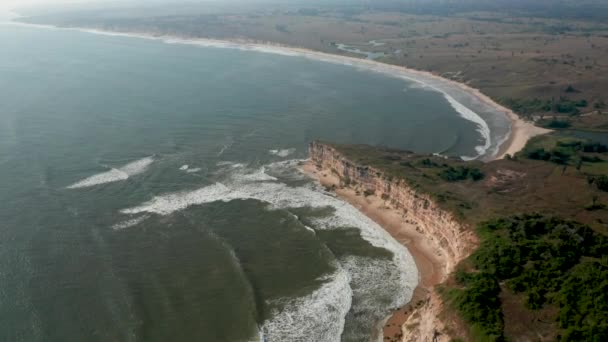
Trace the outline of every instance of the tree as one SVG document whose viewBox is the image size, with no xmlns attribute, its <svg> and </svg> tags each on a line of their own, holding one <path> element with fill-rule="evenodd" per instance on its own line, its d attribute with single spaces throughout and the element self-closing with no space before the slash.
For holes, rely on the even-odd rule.
<svg viewBox="0 0 608 342">
<path fill-rule="evenodd" d="M 595 184 L 598 189 L 605 192 L 608 192 L 608 175 L 603 175 L 595 177 Z"/>
</svg>

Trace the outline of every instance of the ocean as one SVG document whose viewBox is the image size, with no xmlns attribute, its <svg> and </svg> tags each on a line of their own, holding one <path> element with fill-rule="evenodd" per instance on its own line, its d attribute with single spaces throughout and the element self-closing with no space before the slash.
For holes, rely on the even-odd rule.
<svg viewBox="0 0 608 342">
<path fill-rule="evenodd" d="M 298 172 L 299 162 L 307 157 L 307 144 L 313 140 L 380 145 L 422 152 L 476 158 L 491 155 L 508 134 L 508 121 L 461 91 L 335 60 L 325 61 L 301 54 L 167 40 L 97 34 L 86 32 L 4 24 L 0 26 L 0 270 L 0 341 L 368 341 L 391 309 L 407 303 L 419 277 L 411 255 L 375 223 Z"/>
</svg>

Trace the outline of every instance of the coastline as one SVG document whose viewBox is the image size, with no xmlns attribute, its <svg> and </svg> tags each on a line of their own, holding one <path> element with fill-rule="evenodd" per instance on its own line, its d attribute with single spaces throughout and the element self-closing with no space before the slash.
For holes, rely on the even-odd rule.
<svg viewBox="0 0 608 342">
<path fill-rule="evenodd" d="M 402 328 L 416 309 L 423 305 L 430 297 L 434 286 L 444 281 L 448 275 L 446 271 L 447 266 L 444 257 L 440 256 L 425 236 L 418 231 L 416 225 L 403 220 L 403 211 L 387 206 L 384 200 L 375 195 L 365 196 L 348 187 L 341 188 L 339 178 L 329 170 L 320 170 L 309 160 L 301 169 L 306 175 L 318 181 L 324 186 L 333 188 L 338 197 L 355 207 L 386 230 L 390 235 L 407 249 L 414 259 L 418 271 L 419 281 L 408 303 L 392 312 L 383 324 L 383 332 L 382 341 L 393 342 L 401 341 L 403 337 Z"/>
<path fill-rule="evenodd" d="M 490 143 L 491 135 L 484 119 L 474 112 L 470 110 L 477 118 L 466 115 L 457 110 L 462 117 L 477 124 L 480 128 L 480 132 L 486 139 L 483 153 L 470 159 L 480 159 L 488 161 L 505 158 L 506 154 L 512 155 L 524 147 L 528 140 L 535 136 L 551 132 L 551 130 L 538 127 L 533 124 L 522 119 L 511 110 L 501 105 L 477 89 L 463 83 L 443 77 L 434 73 L 357 57 L 329 53 L 268 42 L 259 42 L 241 39 L 224 40 L 205 38 L 191 38 L 168 35 L 159 35 L 147 32 L 124 32 L 75 27 L 61 27 L 50 25 L 31 24 L 11 20 L 10 24 L 44 28 L 70 30 L 113 36 L 117 36 L 164 41 L 165 43 L 195 45 L 208 47 L 227 48 L 278 54 L 288 56 L 298 56 L 326 62 L 348 65 L 382 73 L 391 76 L 405 78 L 441 92 L 449 102 L 455 101 L 448 93 L 411 76 L 416 76 L 439 82 L 459 89 L 477 99 L 482 103 L 490 107 L 497 114 L 502 114 L 510 123 L 510 131 L 501 141 L 497 142 L 495 150 L 490 154 L 486 154 Z"/>
<path fill-rule="evenodd" d="M 437 79 L 462 89 L 506 116 L 511 124 L 510 131 L 491 156 L 481 156 L 491 160 L 504 158 L 508 154 L 512 155 L 523 148 L 529 139 L 537 135 L 547 133 L 551 131 L 537 126 L 520 118 L 510 110 L 496 102 L 479 90 L 463 83 L 441 77 L 432 73 L 360 58 L 333 54 L 269 43 L 262 44 L 249 41 L 239 40 L 229 41 L 209 39 L 189 39 L 181 37 L 163 36 L 155 36 L 151 34 L 136 34 L 73 28 L 66 29 L 76 30 L 99 34 L 158 40 L 162 40 L 169 43 L 202 45 L 213 47 L 234 48 L 262 52 L 274 53 L 290 56 L 299 56 L 334 63 L 340 63 L 360 67 L 368 66 L 368 69 L 385 73 L 407 73 Z M 446 264 L 424 237 L 416 231 L 416 226 L 403 221 L 401 211 L 385 205 L 384 201 L 376 196 L 368 196 L 358 195 L 355 190 L 347 188 L 342 189 L 336 188 L 336 193 L 339 197 L 352 205 L 381 226 L 409 251 L 416 263 L 420 280 L 409 303 L 393 312 L 383 325 L 383 341 L 402 341 L 402 329 L 416 308 L 429 300 L 434 286 L 441 283 L 447 277 Z M 310 165 L 304 168 L 306 174 L 315 178 L 325 186 L 336 185 L 336 179 L 314 170 L 314 166 Z M 63 29 L 54 26 L 34 25 L 48 28 Z"/>
<path fill-rule="evenodd" d="M 522 150 L 530 139 L 536 136 L 546 134 L 552 132 L 552 130 L 536 126 L 533 124 L 522 119 L 512 111 L 508 110 L 507 114 L 511 121 L 512 122 L 511 131 L 506 141 L 500 147 L 494 159 L 504 159 L 507 154 L 511 156 Z"/>
</svg>

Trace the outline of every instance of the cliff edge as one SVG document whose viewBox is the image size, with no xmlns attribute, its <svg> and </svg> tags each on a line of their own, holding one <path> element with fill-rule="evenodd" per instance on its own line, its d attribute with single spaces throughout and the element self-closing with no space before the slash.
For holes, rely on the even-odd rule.
<svg viewBox="0 0 608 342">
<path fill-rule="evenodd" d="M 309 173 L 314 174 L 326 186 L 333 188 L 343 199 L 348 191 L 358 195 L 360 202 L 362 197 L 374 197 L 381 200 L 386 210 L 400 214 L 404 224 L 415 229 L 406 240 L 419 239 L 428 248 L 420 248 L 413 254 L 419 264 L 420 256 L 435 261 L 434 266 L 441 268 L 435 270 L 433 280 L 420 284 L 424 289 L 422 298 L 414 298 L 407 313 L 399 323 L 401 332 L 387 336 L 385 328 L 385 340 L 393 339 L 396 335 L 403 341 L 449 341 L 450 337 L 445 331 L 445 324 L 438 318 L 443 305 L 439 296 L 432 287 L 445 281 L 448 274 L 452 272 L 457 264 L 471 253 L 477 242 L 477 238 L 470 228 L 456 219 L 453 214 L 439 207 L 431 197 L 413 188 L 405 180 L 390 176 L 382 170 L 364 165 L 359 165 L 347 158 L 335 148 L 330 145 L 318 142 L 312 142 L 309 147 L 310 162 L 308 168 Z M 387 229 L 397 240 L 402 241 L 404 237 L 392 229 Z M 352 203 L 358 206 L 361 210 L 361 203 Z M 351 203 L 356 200 L 345 198 Z M 377 217 L 371 216 L 374 220 L 379 221 Z M 383 222 L 377 222 L 386 228 Z M 410 249 L 410 244 L 404 243 Z"/>
</svg>

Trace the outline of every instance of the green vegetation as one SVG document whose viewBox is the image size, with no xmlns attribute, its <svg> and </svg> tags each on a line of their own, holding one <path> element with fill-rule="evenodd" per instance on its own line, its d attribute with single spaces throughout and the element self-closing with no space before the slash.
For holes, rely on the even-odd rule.
<svg viewBox="0 0 608 342">
<path fill-rule="evenodd" d="M 571 125 L 572 124 L 568 121 L 566 121 L 554 119 L 547 124 L 543 126 L 547 127 L 545 128 L 556 129 L 562 129 L 569 128 Z"/>
<path fill-rule="evenodd" d="M 556 136 L 544 136 L 533 139 L 526 147 L 521 154 L 530 159 L 548 161 L 562 165 L 575 165 L 579 170 L 586 163 L 600 163 L 605 161 L 599 155 L 608 152 L 608 146 L 595 142 L 587 141 L 587 140 Z"/>
<path fill-rule="evenodd" d="M 524 116 L 528 116 L 535 113 L 543 112 L 547 112 L 551 111 L 552 106 L 550 100 L 542 100 L 537 98 L 531 99 L 522 99 L 508 98 L 501 100 L 502 104 L 511 109 L 515 112 L 519 114 Z"/>
<path fill-rule="evenodd" d="M 590 185 L 594 183 L 597 188 L 597 189 L 601 191 L 608 192 L 608 175 L 601 175 L 597 176 L 589 176 L 588 181 Z"/>
<path fill-rule="evenodd" d="M 510 108 L 517 113 L 524 116 L 529 116 L 533 114 L 541 114 L 549 112 L 557 114 L 577 115 L 581 113 L 580 108 L 586 108 L 589 104 L 586 99 L 573 100 L 564 96 L 560 96 L 559 98 L 542 100 L 538 98 L 528 99 L 516 99 L 510 98 L 502 100 L 502 104 Z"/>
<path fill-rule="evenodd" d="M 551 151 L 546 151 L 542 148 L 528 152 L 526 156 L 531 159 L 540 160 L 551 161 L 558 164 L 568 164 L 571 156 L 569 152 L 567 152 L 562 149 L 555 149 Z"/>
<path fill-rule="evenodd" d="M 537 310 L 549 305 L 559 307 L 557 321 L 561 330 L 557 340 L 566 341 L 607 341 L 608 334 L 608 238 L 595 232 L 587 226 L 575 222 L 534 214 L 493 220 L 479 225 L 478 232 L 481 239 L 480 247 L 465 262 L 471 269 L 467 271 L 459 270 L 455 276 L 457 287 L 444 292 L 448 300 L 471 325 L 473 333 L 481 340 L 500 341 L 505 339 L 501 305 L 498 295 L 501 291 L 510 291 L 523 294 L 528 309 Z M 499 284 L 504 284 L 503 290 Z"/>
<path fill-rule="evenodd" d="M 579 91 L 572 86 L 573 85 L 568 85 L 564 91 L 567 93 L 578 93 Z"/>
<path fill-rule="evenodd" d="M 474 181 L 477 181 L 483 179 L 484 175 L 478 168 L 472 168 L 464 166 L 460 166 L 454 167 L 450 166 L 440 172 L 439 175 L 441 178 L 447 181 L 452 182 L 466 180 L 470 178 Z"/>
<path fill-rule="evenodd" d="M 450 303 L 457 308 L 462 318 L 471 324 L 472 333 L 476 340 L 491 341 L 504 341 L 504 323 L 499 296 L 501 290 L 498 281 L 493 277 L 486 273 L 469 273 L 462 271 L 458 271 L 455 275 L 459 288 L 450 290 L 448 295 Z"/>
<path fill-rule="evenodd" d="M 605 144 L 579 138 L 566 131 L 537 137 L 531 140 L 524 150 L 511 158 L 487 163 L 471 162 L 362 145 L 332 145 L 349 160 L 362 175 L 371 172 L 388 180 L 400 179 L 420 193 L 431 196 L 439 207 L 452 213 L 459 220 L 477 229 L 481 247 L 458 266 L 457 270 L 441 288 L 440 292 L 448 304 L 449 314 L 462 319 L 467 324 L 463 340 L 482 341 L 532 340 L 540 338 L 564 341 L 604 341 L 608 332 L 608 310 L 604 304 L 608 291 L 608 224 L 607 215 L 608 193 L 601 190 L 608 188 L 608 148 Z M 484 177 L 477 182 L 470 176 L 477 169 Z M 525 213 L 517 217 L 512 213 Z M 602 300 L 601 305 L 592 299 Z"/>
</svg>

